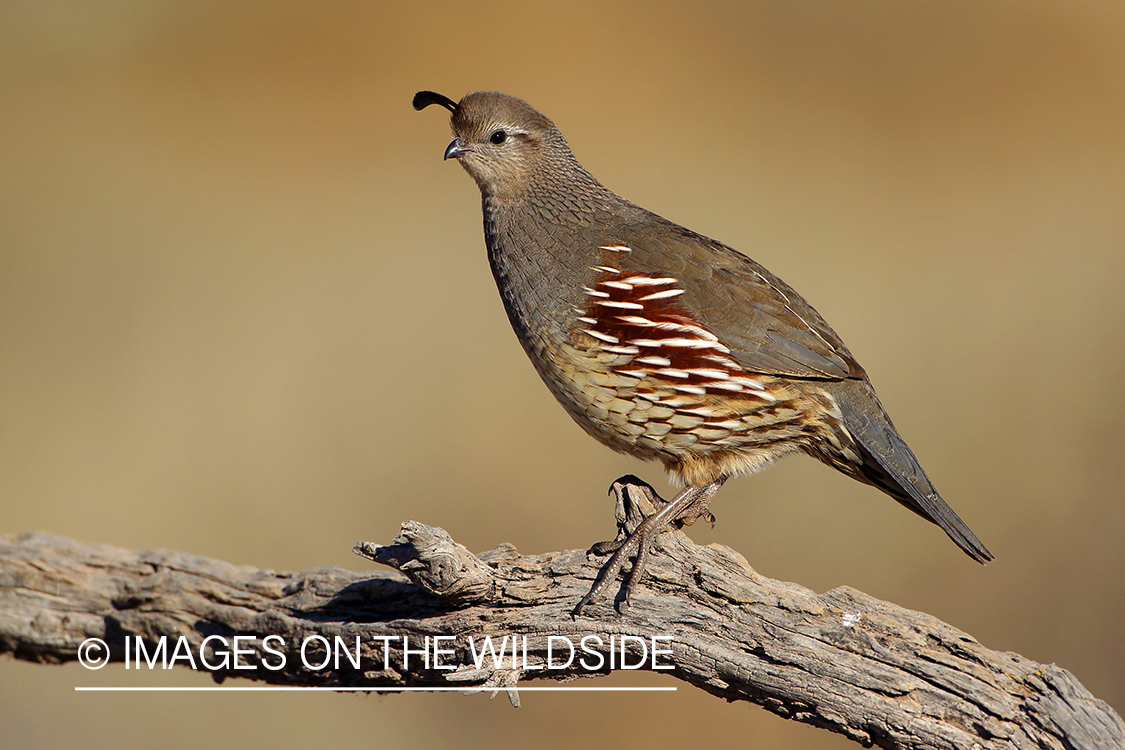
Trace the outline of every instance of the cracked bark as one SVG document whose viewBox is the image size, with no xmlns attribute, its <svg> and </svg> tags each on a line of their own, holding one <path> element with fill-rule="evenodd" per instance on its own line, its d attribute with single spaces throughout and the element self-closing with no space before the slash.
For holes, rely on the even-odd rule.
<svg viewBox="0 0 1125 750">
<path fill-rule="evenodd" d="M 601 636 L 603 657 L 609 635 L 632 636 L 625 654 L 634 664 L 654 636 L 672 636 L 671 675 L 725 699 L 754 702 L 779 715 L 837 732 L 862 744 L 890 748 L 1119 748 L 1125 746 L 1125 722 L 1064 669 L 984 647 L 967 634 L 935 619 L 843 586 L 822 594 L 758 575 L 737 552 L 719 545 L 697 546 L 677 530 L 663 534 L 626 616 L 617 614 L 608 600 L 595 601 L 576 619 L 569 613 L 606 561 L 576 550 L 524 557 L 508 544 L 475 556 L 440 529 L 408 521 L 390 547 L 357 542 L 356 552 L 402 571 L 357 573 L 334 568 L 288 573 L 245 567 L 175 551 L 133 551 L 37 533 L 0 537 L 0 651 L 27 661 L 57 663 L 76 660 L 79 645 L 87 638 L 103 638 L 114 661 L 124 661 L 129 636 L 152 646 L 164 635 L 174 643 L 182 636 L 195 655 L 207 637 L 211 664 L 221 662 L 221 644 L 243 634 L 252 652 L 241 660 L 252 669 L 217 668 L 210 671 L 218 682 L 233 676 L 280 685 L 383 688 L 418 687 L 510 688 L 520 680 L 569 680 L 606 674 L 607 666 L 588 671 L 577 660 L 562 669 L 543 669 L 549 636 L 555 636 L 555 666 L 565 639 L 577 645 L 584 636 Z M 359 668 L 343 658 L 339 668 L 309 669 L 300 659 L 300 644 L 310 635 L 362 644 Z M 514 663 L 476 665 L 472 650 L 487 635 L 526 638 L 527 651 Z M 618 484 L 618 522 L 628 530 L 651 508 L 634 484 Z M 418 654 L 427 637 L 449 636 L 441 670 Z M 272 634 L 285 666 L 269 670 L 282 659 L 261 650 L 261 640 Z M 305 655 L 314 665 L 324 657 L 324 650 L 314 642 Z M 403 636 L 416 652 L 403 654 Z"/>
</svg>

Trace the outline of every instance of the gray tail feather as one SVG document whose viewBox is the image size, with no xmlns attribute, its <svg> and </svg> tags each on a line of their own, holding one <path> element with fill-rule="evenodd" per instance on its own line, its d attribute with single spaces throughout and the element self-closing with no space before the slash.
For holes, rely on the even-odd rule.
<svg viewBox="0 0 1125 750">
<path fill-rule="evenodd" d="M 913 453 L 895 429 L 868 382 L 852 380 L 836 394 L 848 430 L 859 445 L 864 464 L 859 468 L 861 479 L 881 489 L 909 509 L 937 525 L 966 553 L 976 561 L 983 563 L 993 560 L 993 556 L 964 522 L 940 496 Z"/>
</svg>

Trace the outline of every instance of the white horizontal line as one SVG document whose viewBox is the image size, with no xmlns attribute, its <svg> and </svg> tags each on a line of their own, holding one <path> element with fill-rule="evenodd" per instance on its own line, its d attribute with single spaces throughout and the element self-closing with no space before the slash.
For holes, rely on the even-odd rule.
<svg viewBox="0 0 1125 750">
<path fill-rule="evenodd" d="M 287 692 L 310 691 L 346 692 L 436 692 L 449 691 L 464 692 L 476 690 L 485 692 L 507 690 L 531 691 L 640 692 L 657 692 L 676 691 L 678 687 L 625 687 L 603 686 L 545 686 L 527 687 L 519 686 L 505 687 L 474 685 L 468 685 L 461 687 L 329 687 L 311 686 L 307 687 L 295 686 L 187 686 L 181 687 L 105 686 L 91 687 L 77 686 L 73 689 L 77 692 L 227 692 L 231 691 L 246 692 Z"/>
</svg>

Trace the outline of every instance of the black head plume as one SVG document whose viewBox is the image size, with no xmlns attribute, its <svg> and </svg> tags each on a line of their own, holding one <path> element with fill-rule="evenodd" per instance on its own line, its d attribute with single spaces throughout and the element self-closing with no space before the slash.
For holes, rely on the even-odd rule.
<svg viewBox="0 0 1125 750">
<path fill-rule="evenodd" d="M 458 105 L 454 101 L 443 95 L 430 91 L 420 91 L 415 94 L 412 104 L 415 110 L 421 110 L 433 104 L 438 104 L 448 109 L 451 113 L 455 113 Z"/>
</svg>

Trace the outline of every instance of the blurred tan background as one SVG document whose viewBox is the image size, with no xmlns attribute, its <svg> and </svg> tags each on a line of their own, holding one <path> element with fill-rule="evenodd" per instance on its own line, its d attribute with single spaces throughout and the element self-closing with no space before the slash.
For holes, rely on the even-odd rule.
<svg viewBox="0 0 1125 750">
<path fill-rule="evenodd" d="M 0 6 L 0 534 L 35 529 L 134 548 L 166 547 L 274 569 L 366 565 L 349 552 L 354 540 L 389 541 L 407 518 L 440 525 L 476 551 L 510 540 L 524 553 L 583 547 L 613 532 L 608 482 L 629 471 L 663 485 L 659 468 L 611 454 L 575 427 L 539 382 L 511 333 L 486 264 L 476 187 L 457 166 L 440 160 L 449 135 L 444 111 L 410 109 L 413 92 L 428 87 L 456 98 L 482 87 L 524 96 L 558 123 L 583 163 L 607 185 L 640 204 L 745 251 L 795 286 L 828 318 L 871 374 L 890 412 L 946 497 L 998 556 L 986 569 L 975 565 L 941 534 L 878 493 L 803 457 L 727 486 L 716 501 L 717 529 L 693 528 L 693 539 L 734 546 L 762 573 L 822 590 L 845 584 L 945 619 L 991 646 L 1071 669 L 1094 694 L 1125 710 L 1125 439 L 1125 296 L 1125 5 L 1113 2 L 781 3 L 345 3 L 8 0 Z M 0 710 L 7 747 L 135 748 L 281 744 L 518 747 L 721 745 L 790 748 L 850 748 L 843 739 L 691 690 L 655 695 L 526 694 L 520 711 L 481 696 L 183 695 L 73 694 L 75 684 L 209 684 L 205 676 L 35 666 L 0 658 Z M 667 677 L 624 675 L 602 684 L 680 684 Z"/>
</svg>

